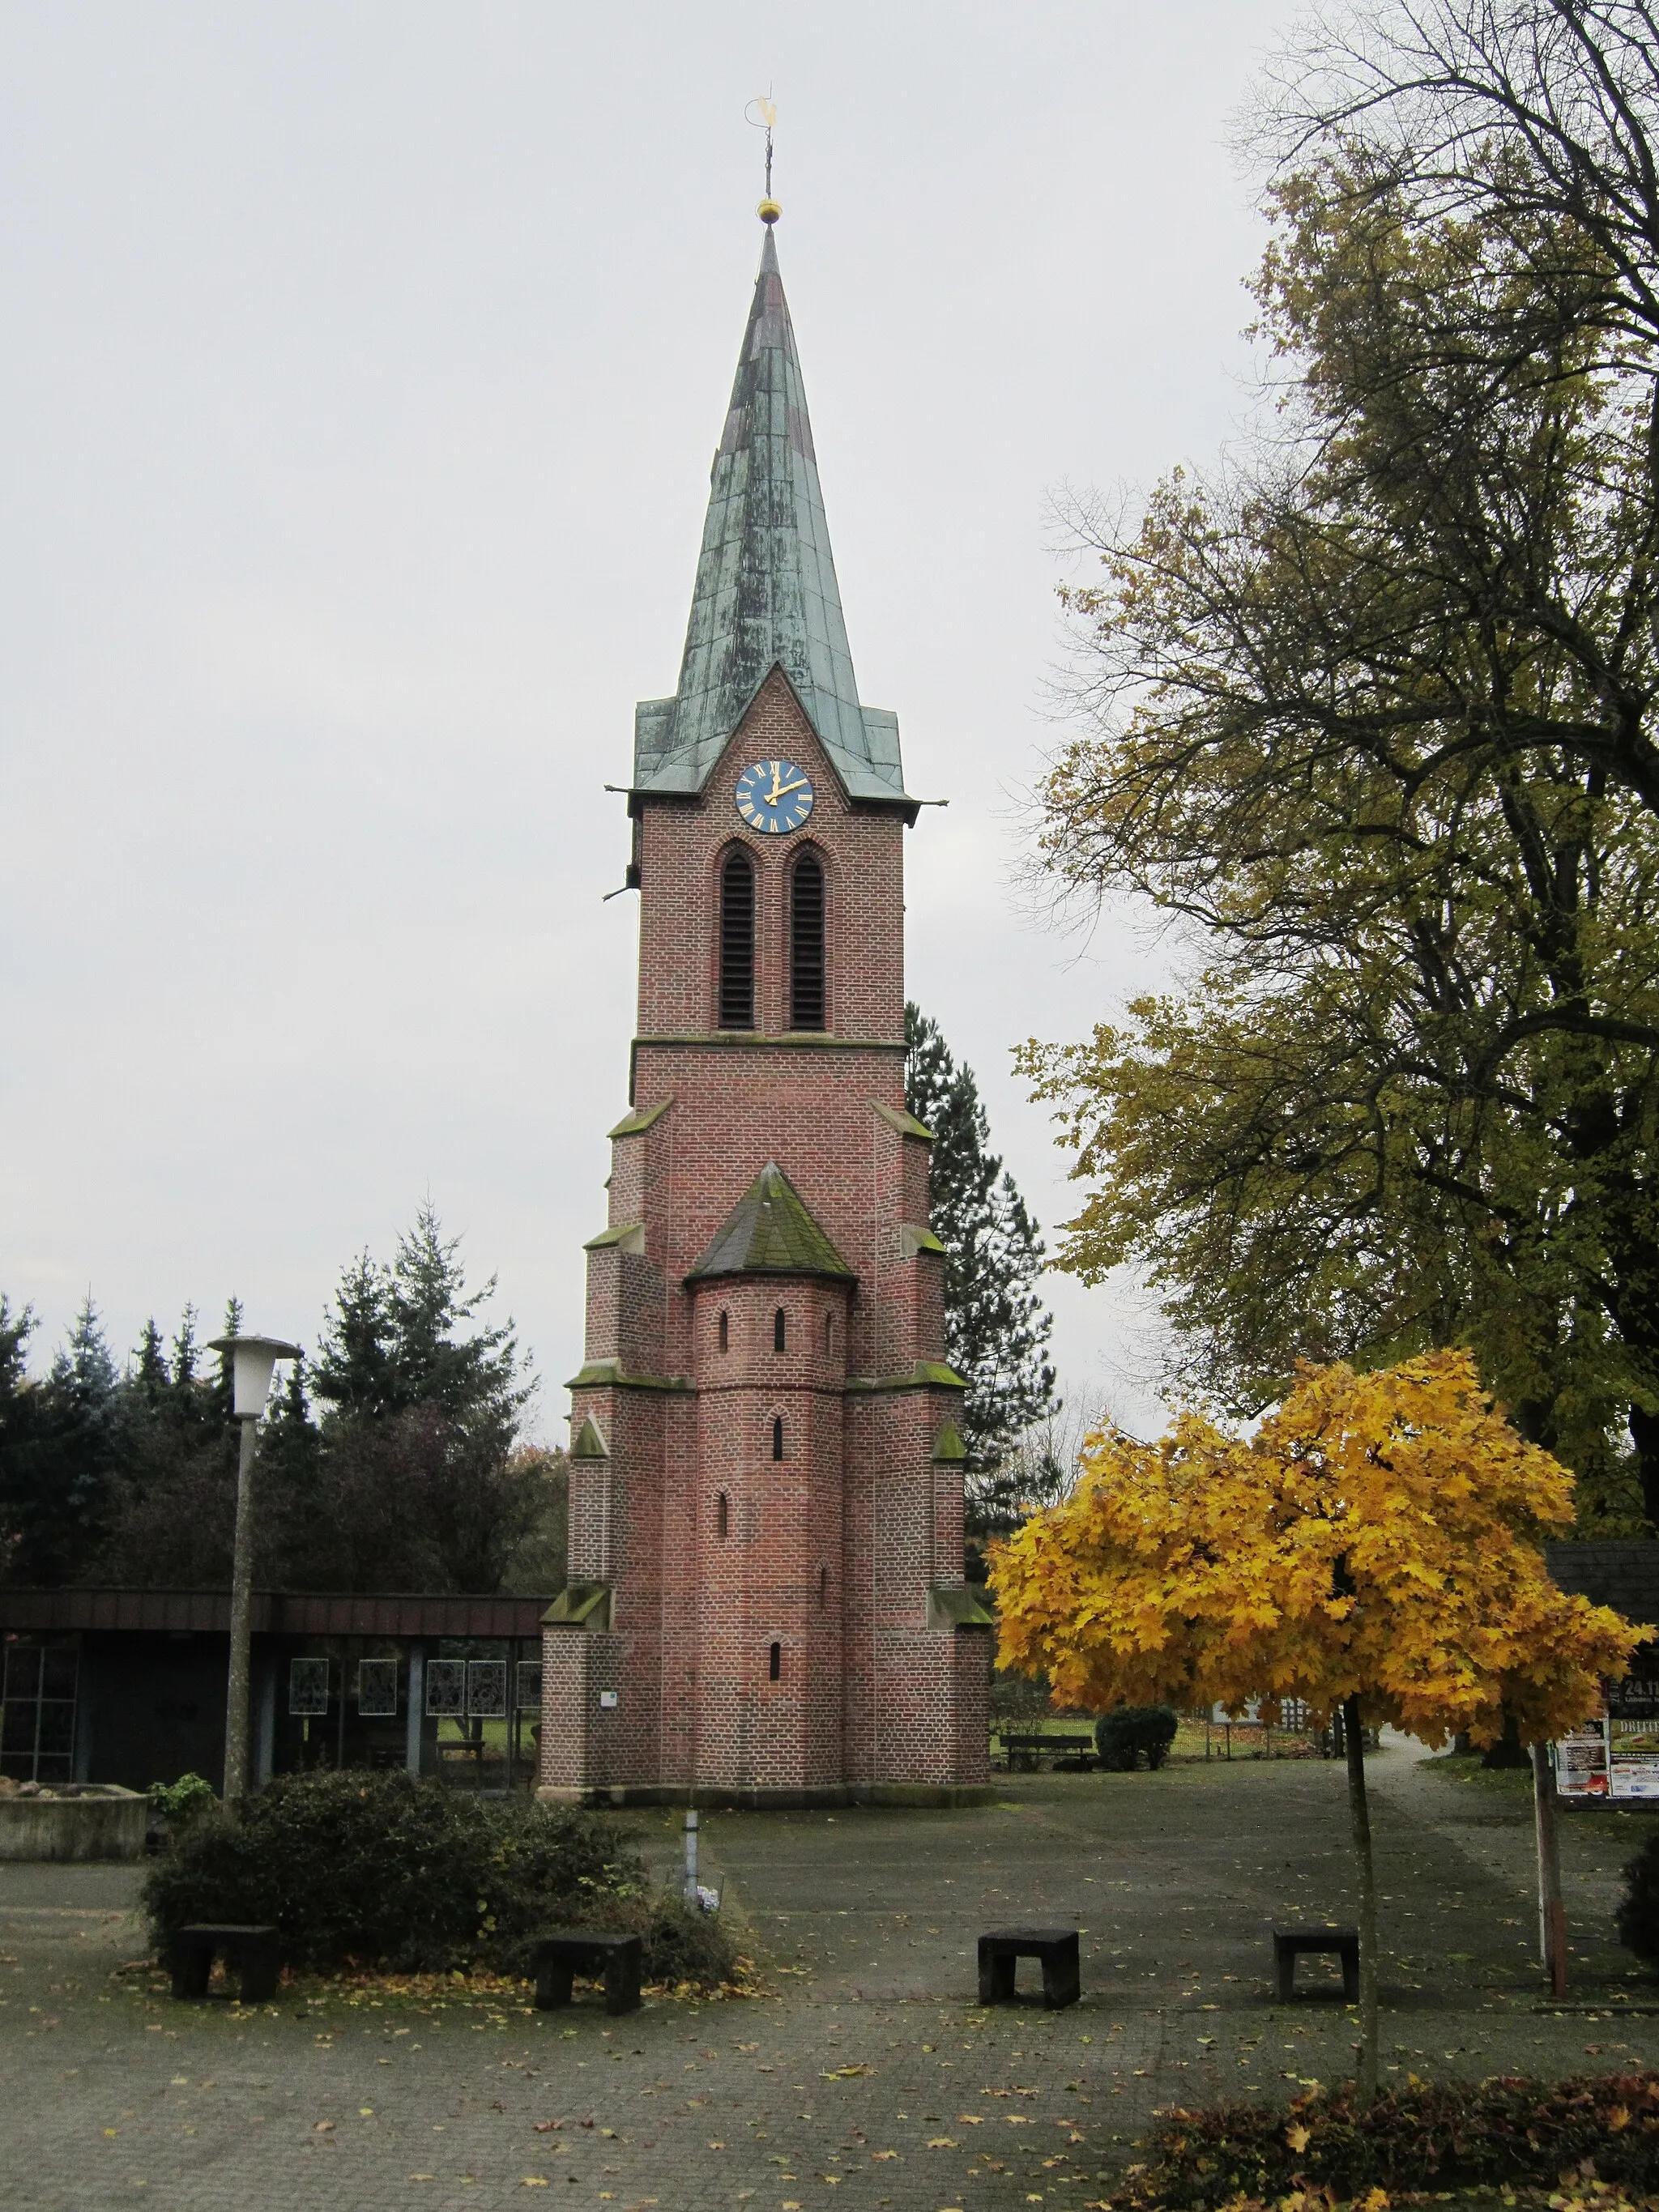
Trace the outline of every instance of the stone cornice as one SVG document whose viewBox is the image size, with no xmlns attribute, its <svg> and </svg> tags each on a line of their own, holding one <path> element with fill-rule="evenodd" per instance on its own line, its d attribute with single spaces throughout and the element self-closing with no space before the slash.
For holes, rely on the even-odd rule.
<svg viewBox="0 0 1659 2212">
<path fill-rule="evenodd" d="M 918 1389 L 945 1389 L 966 1390 L 967 1381 L 945 1363 L 917 1360 L 910 1370 L 893 1376 L 873 1378 L 849 1378 L 844 1387 L 848 1394 L 866 1394 Z"/>
</svg>

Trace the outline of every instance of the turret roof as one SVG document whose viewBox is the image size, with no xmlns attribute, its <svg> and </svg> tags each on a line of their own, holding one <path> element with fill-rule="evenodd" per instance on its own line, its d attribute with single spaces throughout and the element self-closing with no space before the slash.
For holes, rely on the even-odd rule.
<svg viewBox="0 0 1659 2212">
<path fill-rule="evenodd" d="M 690 1273 L 692 1279 L 746 1273 L 792 1273 L 847 1279 L 854 1275 L 786 1175 L 773 1163 L 762 1170 Z"/>
<path fill-rule="evenodd" d="M 711 473 L 711 489 L 678 686 L 673 698 L 644 702 L 636 708 L 634 789 L 641 793 L 699 793 L 738 722 L 775 666 L 782 668 L 850 797 L 904 801 L 896 715 L 860 705 L 830 547 L 799 357 L 779 270 L 773 232 L 769 227 L 727 416 Z"/>
</svg>

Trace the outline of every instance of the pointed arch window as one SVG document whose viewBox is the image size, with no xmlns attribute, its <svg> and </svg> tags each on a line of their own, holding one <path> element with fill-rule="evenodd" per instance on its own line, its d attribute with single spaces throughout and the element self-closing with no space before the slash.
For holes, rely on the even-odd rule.
<svg viewBox="0 0 1659 2212">
<path fill-rule="evenodd" d="M 799 857 L 791 877 L 790 1027 L 799 1030 L 823 1030 L 825 1027 L 825 887 L 823 865 L 810 849 Z"/>
<path fill-rule="evenodd" d="M 751 1030 L 754 1026 L 755 884 L 753 864 L 748 854 L 740 848 L 730 852 L 721 869 L 720 902 L 720 965 L 718 1022 L 721 1029 Z"/>
<path fill-rule="evenodd" d="M 785 1457 L 784 1443 L 784 1423 L 781 1415 L 775 1418 L 772 1426 L 772 1457 L 775 1462 L 781 1462 Z"/>
</svg>

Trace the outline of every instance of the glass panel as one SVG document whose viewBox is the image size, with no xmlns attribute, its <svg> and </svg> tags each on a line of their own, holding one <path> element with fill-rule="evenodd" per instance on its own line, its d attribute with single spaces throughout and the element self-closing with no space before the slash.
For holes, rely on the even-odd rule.
<svg viewBox="0 0 1659 2212">
<path fill-rule="evenodd" d="M 52 1647 L 42 1652 L 41 1694 L 43 1698 L 73 1700 L 76 1695 L 78 1654 L 74 1648 Z"/>
<path fill-rule="evenodd" d="M 396 1659 L 380 1658 L 361 1661 L 358 1670 L 358 1712 L 363 1717 L 387 1717 L 397 1715 L 398 1663 Z"/>
<path fill-rule="evenodd" d="M 428 1662 L 426 1671 L 426 1713 L 428 1717 L 453 1717 L 465 1714 L 466 1662 L 458 1660 L 434 1659 Z"/>
<path fill-rule="evenodd" d="M 519 1662 L 517 1671 L 517 1705 L 521 1709 L 539 1709 L 542 1700 L 542 1665 L 540 1660 Z"/>
<path fill-rule="evenodd" d="M 17 1698 L 7 1700 L 3 1711 L 3 1735 L 0 1737 L 0 1748 L 8 1759 L 19 1756 L 33 1759 L 35 1742 L 38 1708 L 34 1700 Z"/>
<path fill-rule="evenodd" d="M 6 1648 L 4 1697 L 8 1702 L 15 1698 L 33 1698 L 38 1694 L 40 1673 L 42 1655 L 39 1647 L 33 1644 L 9 1644 Z"/>
<path fill-rule="evenodd" d="M 507 1664 L 503 1660 L 470 1661 L 467 1667 L 467 1711 L 471 1717 L 504 1717 L 507 1711 Z"/>
<path fill-rule="evenodd" d="M 312 1717 L 325 1715 L 330 1706 L 330 1662 L 327 1658 L 298 1657 L 290 1660 L 289 1706 L 289 1715 Z"/>
<path fill-rule="evenodd" d="M 44 1700 L 40 1706 L 40 1750 L 42 1756 L 69 1757 L 73 1750 L 75 1706 L 73 1701 Z"/>
</svg>

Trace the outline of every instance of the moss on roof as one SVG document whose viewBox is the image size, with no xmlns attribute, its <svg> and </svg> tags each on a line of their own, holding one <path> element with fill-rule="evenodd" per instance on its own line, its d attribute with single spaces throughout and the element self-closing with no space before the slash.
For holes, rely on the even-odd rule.
<svg viewBox="0 0 1659 2212">
<path fill-rule="evenodd" d="M 773 1163 L 762 1170 L 687 1279 L 747 1273 L 795 1273 L 849 1279 L 854 1275 L 783 1172 Z"/>
</svg>

